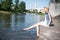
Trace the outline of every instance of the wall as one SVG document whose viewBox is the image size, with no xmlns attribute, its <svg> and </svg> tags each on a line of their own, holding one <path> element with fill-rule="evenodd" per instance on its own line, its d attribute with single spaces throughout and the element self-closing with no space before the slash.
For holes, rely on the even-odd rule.
<svg viewBox="0 0 60 40">
<path fill-rule="evenodd" d="M 53 18 L 54 17 L 60 15 L 60 3 L 53 3 L 56 1 L 54 0 L 54 2 L 50 2 L 49 6 L 49 10 Z"/>
</svg>

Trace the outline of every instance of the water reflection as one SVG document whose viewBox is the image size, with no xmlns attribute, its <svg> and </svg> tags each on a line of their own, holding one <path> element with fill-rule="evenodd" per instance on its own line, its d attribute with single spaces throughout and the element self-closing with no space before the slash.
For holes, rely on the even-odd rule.
<svg viewBox="0 0 60 40">
<path fill-rule="evenodd" d="M 24 15 L 12 14 L 11 17 L 11 29 L 14 30 L 20 30 L 24 27 L 25 23 L 24 25 L 25 21 L 25 15 Z"/>
<path fill-rule="evenodd" d="M 34 39 L 35 40 L 36 34 L 35 32 L 37 31 L 34 29 L 31 30 L 26 32 L 22 31 L 21 30 L 26 27 L 28 27 L 38 22 L 40 22 L 40 16 L 35 14 L 26 14 L 22 15 L 14 14 L 0 14 L 0 39 L 3 40 L 21 40 L 19 39 L 23 40 L 27 39 L 26 40 L 30 39 L 33 40 Z"/>
<path fill-rule="evenodd" d="M 13 15 L 12 13 L 11 18 L 11 29 L 14 30 L 15 28 L 15 14 Z"/>
<path fill-rule="evenodd" d="M 25 26 L 30 26 L 36 23 L 40 22 L 40 16 L 36 14 L 29 14 L 25 15 Z"/>
<path fill-rule="evenodd" d="M 10 15 L 9 14 L 5 15 L 6 14 L 0 14 L 0 40 L 7 40 L 7 37 L 11 37 L 7 34 L 10 29 Z"/>
<path fill-rule="evenodd" d="M 9 14 L 5 15 L 6 14 L 2 15 L 4 14 L 0 14 L 0 27 L 10 27 L 10 15 Z"/>
</svg>

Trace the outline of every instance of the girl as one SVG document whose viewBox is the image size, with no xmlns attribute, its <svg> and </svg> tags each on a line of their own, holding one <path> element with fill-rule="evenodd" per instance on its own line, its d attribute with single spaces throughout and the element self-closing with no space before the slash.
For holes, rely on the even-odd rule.
<svg viewBox="0 0 60 40">
<path fill-rule="evenodd" d="M 43 11 L 42 9 L 41 12 L 45 14 L 45 18 L 44 21 L 38 23 L 29 27 L 24 29 L 24 30 L 28 30 L 33 28 L 36 27 L 37 35 L 38 38 L 40 33 L 40 28 L 38 27 L 42 26 L 49 27 L 49 26 L 51 22 L 51 14 L 49 12 L 49 8 L 44 7 Z"/>
</svg>

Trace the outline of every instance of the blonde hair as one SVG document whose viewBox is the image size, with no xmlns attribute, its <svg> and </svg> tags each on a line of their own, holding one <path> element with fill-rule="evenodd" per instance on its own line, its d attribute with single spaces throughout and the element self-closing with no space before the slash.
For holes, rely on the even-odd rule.
<svg viewBox="0 0 60 40">
<path fill-rule="evenodd" d="M 49 8 L 47 7 L 43 7 L 46 8 L 49 12 Z"/>
<path fill-rule="evenodd" d="M 40 12 L 44 13 L 49 11 L 49 8 L 45 7 L 43 8 L 45 9 L 41 9 Z M 47 10 L 46 11 L 46 9 L 47 9 Z"/>
</svg>

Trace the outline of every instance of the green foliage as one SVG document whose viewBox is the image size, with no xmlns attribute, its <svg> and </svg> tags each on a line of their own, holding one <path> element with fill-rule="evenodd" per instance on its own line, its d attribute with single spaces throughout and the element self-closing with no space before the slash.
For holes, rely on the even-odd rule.
<svg viewBox="0 0 60 40">
<path fill-rule="evenodd" d="M 0 1 L 0 10 L 1 8 L 1 0 Z"/>
<path fill-rule="evenodd" d="M 1 8 L 4 10 L 11 10 L 11 8 L 12 0 L 4 0 L 2 1 L 1 2 Z"/>
<path fill-rule="evenodd" d="M 18 6 L 19 0 L 15 0 L 15 8 L 14 6 L 15 11 L 18 11 Z"/>
<path fill-rule="evenodd" d="M 25 7 L 26 9 L 25 2 L 22 1 L 19 5 L 19 11 L 21 12 L 25 12 L 26 11 Z"/>
<path fill-rule="evenodd" d="M 56 3 L 60 2 L 58 1 L 60 0 L 55 0 Z"/>
<path fill-rule="evenodd" d="M 43 16 L 45 14 L 40 12 L 37 14 Z"/>
<path fill-rule="evenodd" d="M 15 12 L 21 12 L 21 13 L 25 12 L 26 9 L 24 8 L 26 8 L 25 3 L 26 2 L 21 1 L 19 4 L 19 0 L 15 0 L 15 4 L 14 9 Z"/>
<path fill-rule="evenodd" d="M 19 0 L 15 0 L 15 4 L 14 5 L 12 1 L 14 0 L 0 0 L 0 9 L 9 11 L 20 12 L 22 13 L 26 11 L 25 7 L 26 9 L 25 2 L 21 1 L 19 4 Z"/>
</svg>

